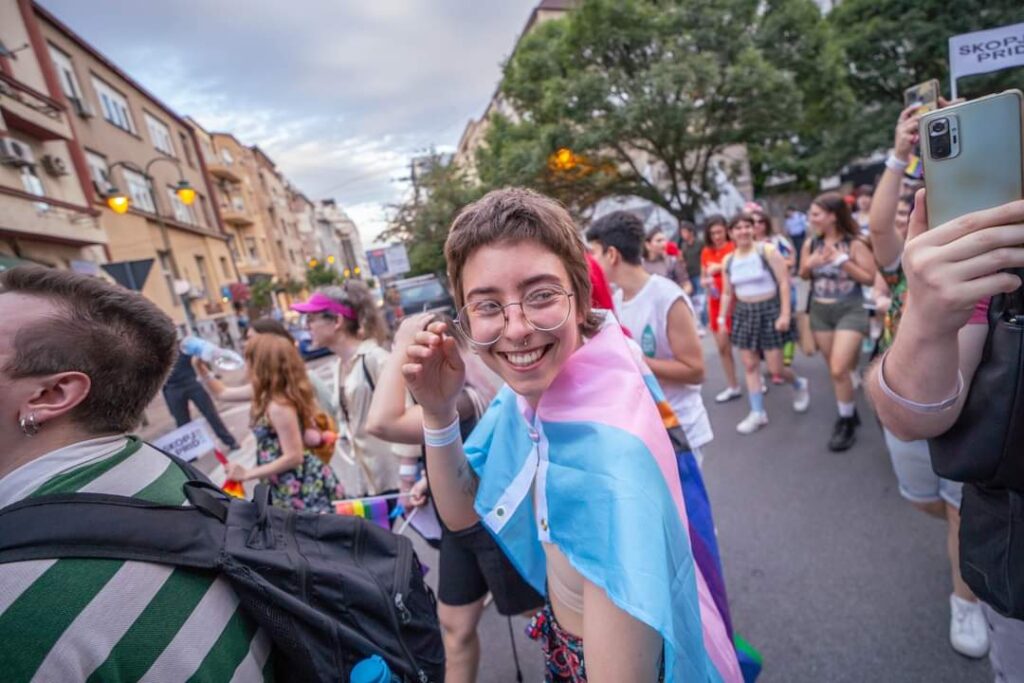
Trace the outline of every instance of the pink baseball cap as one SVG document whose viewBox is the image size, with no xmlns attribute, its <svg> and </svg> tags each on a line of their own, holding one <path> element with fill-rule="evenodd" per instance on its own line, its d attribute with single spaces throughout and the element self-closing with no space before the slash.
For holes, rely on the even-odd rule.
<svg viewBox="0 0 1024 683">
<path fill-rule="evenodd" d="M 350 320 L 357 320 L 357 315 L 351 307 L 337 302 L 319 292 L 315 292 L 306 302 L 291 305 L 291 309 L 301 313 L 316 313 L 329 312 L 340 316 Z"/>
</svg>

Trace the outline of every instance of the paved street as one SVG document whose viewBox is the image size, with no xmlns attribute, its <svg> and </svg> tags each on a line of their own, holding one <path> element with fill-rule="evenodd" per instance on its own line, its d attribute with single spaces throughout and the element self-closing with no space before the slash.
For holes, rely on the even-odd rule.
<svg viewBox="0 0 1024 683">
<path fill-rule="evenodd" d="M 988 662 L 972 662 L 954 653 L 948 643 L 948 577 L 942 524 L 912 509 L 899 496 L 877 423 L 861 398 L 860 412 L 864 421 L 857 446 L 844 454 L 831 453 L 825 447 L 836 412 L 823 362 L 797 355 L 797 370 L 811 378 L 812 403 L 810 413 L 795 416 L 790 407 L 791 389 L 773 386 L 765 401 L 772 423 L 754 436 L 740 436 L 733 428 L 748 410 L 745 399 L 717 406 L 711 397 L 725 384 L 710 339 L 704 339 L 709 378 L 704 389 L 717 439 L 707 448 L 704 469 L 717 520 L 735 623 L 738 629 L 765 657 L 764 682 L 877 681 L 978 682 L 992 680 Z M 481 629 L 483 653 L 480 680 L 495 683 L 515 681 L 507 623 L 489 607 Z M 525 619 L 515 618 L 512 625 L 526 682 L 542 680 L 540 649 L 522 634 Z M 226 420 L 237 436 L 247 435 L 248 445 L 242 457 L 251 458 L 251 438 L 247 434 L 248 406 L 229 406 Z M 432 569 L 427 580 L 436 585 L 437 553 L 417 542 L 421 556 Z M 327 372 L 331 358 L 312 363 L 319 372 Z M 218 477 L 210 458 L 199 464 Z M 155 426 L 160 412 L 155 404 L 150 411 Z"/>
</svg>

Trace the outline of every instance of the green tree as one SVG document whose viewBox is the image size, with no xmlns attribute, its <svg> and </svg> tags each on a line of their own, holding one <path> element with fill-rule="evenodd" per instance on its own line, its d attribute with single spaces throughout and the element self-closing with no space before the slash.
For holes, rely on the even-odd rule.
<svg viewBox="0 0 1024 683">
<path fill-rule="evenodd" d="M 800 186 L 813 186 L 823 176 L 832 174 L 852 156 L 855 141 L 846 133 L 848 123 L 856 111 L 854 94 L 849 85 L 847 70 L 833 34 L 835 27 L 826 21 L 814 0 L 767 0 L 760 15 L 755 36 L 756 43 L 770 63 L 792 75 L 801 95 L 802 108 L 793 114 L 791 134 L 748 146 L 755 191 L 760 192 L 771 175 L 793 176 Z"/>
<path fill-rule="evenodd" d="M 772 64 L 758 45 L 751 27 L 758 22 L 757 0 L 681 0 L 673 3 L 650 0 L 589 0 L 565 18 L 544 23 L 524 38 L 505 67 L 501 93 L 517 114 L 515 120 L 496 119 L 478 159 L 481 179 L 488 185 L 520 183 L 551 191 L 571 206 L 584 207 L 597 195 L 633 195 L 647 199 L 680 218 L 694 219 L 705 199 L 718 198 L 716 158 L 730 146 L 755 141 L 766 146 L 793 136 L 793 122 L 800 120 L 801 98 L 792 74 Z M 574 177 L 552 167 L 551 159 L 562 147 L 570 150 L 592 172 Z"/>
<path fill-rule="evenodd" d="M 334 266 L 322 261 L 314 260 L 307 264 L 306 281 L 310 289 L 337 284 L 341 281 L 338 273 Z"/>
<path fill-rule="evenodd" d="M 441 157 L 435 154 L 428 170 L 417 178 L 417 186 L 411 196 L 403 203 L 392 207 L 391 226 L 380 235 L 380 240 L 385 242 L 398 241 L 406 246 L 411 268 L 410 276 L 431 273 L 445 273 L 443 247 L 451 222 L 462 207 L 483 195 L 483 188 L 468 181 L 454 165 L 444 163 Z"/>
<path fill-rule="evenodd" d="M 851 118 L 847 134 L 854 143 L 856 152 L 865 153 L 891 145 L 892 132 L 903 102 L 903 90 L 915 84 L 933 78 L 938 79 L 945 94 L 949 96 L 948 38 L 955 35 L 1024 21 L 1024 5 L 1018 0 L 963 0 L 956 2 L 941 0 L 843 0 L 828 16 L 838 44 L 849 64 L 849 81 L 857 101 L 855 115 Z M 959 95 L 969 98 L 1020 86 L 1024 76 L 1019 68 L 991 74 L 972 76 L 961 80 L 958 85 Z"/>
</svg>

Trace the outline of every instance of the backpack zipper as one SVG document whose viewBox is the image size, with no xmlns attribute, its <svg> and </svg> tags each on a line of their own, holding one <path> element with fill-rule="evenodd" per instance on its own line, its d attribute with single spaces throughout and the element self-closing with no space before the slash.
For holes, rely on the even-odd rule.
<svg viewBox="0 0 1024 683">
<path fill-rule="evenodd" d="M 376 575 L 366 569 L 362 559 L 362 536 L 363 530 L 357 522 L 355 550 L 355 557 L 360 566 L 370 577 L 378 588 L 388 608 L 388 612 L 400 647 L 420 683 L 428 683 L 428 678 L 425 672 L 419 666 L 404 640 L 401 627 L 402 623 L 409 623 L 412 615 L 404 604 L 404 600 L 399 592 L 391 599 L 385 587 L 381 584 Z M 402 561 L 407 562 L 403 555 L 404 544 L 400 544 L 396 564 L 401 565 Z M 398 609 L 403 610 L 403 621 L 401 621 L 396 613 Z M 399 569 L 396 569 L 396 583 L 398 574 Z"/>
</svg>

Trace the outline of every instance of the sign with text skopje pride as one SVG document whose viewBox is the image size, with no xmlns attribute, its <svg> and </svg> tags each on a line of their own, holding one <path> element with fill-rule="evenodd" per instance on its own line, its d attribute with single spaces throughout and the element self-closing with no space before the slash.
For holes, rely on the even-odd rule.
<svg viewBox="0 0 1024 683">
<path fill-rule="evenodd" d="M 205 419 L 197 419 L 173 431 L 168 433 L 153 441 L 153 445 L 182 459 L 187 462 L 194 460 L 213 451 L 216 447 L 207 430 Z"/>
<path fill-rule="evenodd" d="M 990 72 L 1018 66 L 1024 66 L 1024 22 L 997 28 L 949 37 L 949 54 L 952 97 L 956 98 L 956 83 L 958 79 L 965 76 Z"/>
</svg>

